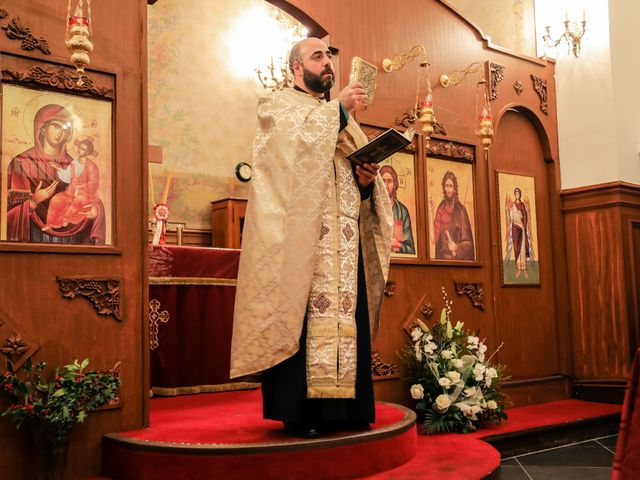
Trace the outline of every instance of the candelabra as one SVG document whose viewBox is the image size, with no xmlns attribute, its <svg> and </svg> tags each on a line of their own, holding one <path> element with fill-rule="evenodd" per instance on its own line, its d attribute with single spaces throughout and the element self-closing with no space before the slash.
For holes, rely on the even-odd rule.
<svg viewBox="0 0 640 480">
<path fill-rule="evenodd" d="M 256 66 L 255 71 L 259 81 L 263 88 L 274 90 L 280 90 L 293 85 L 293 77 L 289 69 L 288 56 L 288 52 L 295 43 L 307 37 L 308 31 L 306 27 L 278 10 L 274 9 L 272 14 L 280 39 L 279 43 L 283 51 L 287 51 L 286 55 L 276 56 L 271 56 L 268 64 Z"/>
<path fill-rule="evenodd" d="M 581 48 L 581 40 L 585 33 L 586 29 L 586 17 L 583 9 L 583 17 L 581 22 L 570 22 L 567 12 L 565 15 L 565 19 L 564 23 L 565 31 L 556 41 L 551 37 L 550 26 L 545 26 L 546 33 L 542 37 L 547 48 L 556 48 L 564 39 L 567 44 L 567 53 L 572 52 L 576 58 L 579 56 Z"/>
</svg>

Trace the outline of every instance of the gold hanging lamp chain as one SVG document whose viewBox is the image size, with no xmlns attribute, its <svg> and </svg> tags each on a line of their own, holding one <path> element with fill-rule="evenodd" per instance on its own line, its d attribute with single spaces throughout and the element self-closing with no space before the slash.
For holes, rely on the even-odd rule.
<svg viewBox="0 0 640 480">
<path fill-rule="evenodd" d="M 88 22 L 89 34 L 92 34 L 92 28 L 91 9 L 91 0 L 87 0 L 87 18 Z M 82 3 L 82 0 L 79 1 Z"/>
</svg>

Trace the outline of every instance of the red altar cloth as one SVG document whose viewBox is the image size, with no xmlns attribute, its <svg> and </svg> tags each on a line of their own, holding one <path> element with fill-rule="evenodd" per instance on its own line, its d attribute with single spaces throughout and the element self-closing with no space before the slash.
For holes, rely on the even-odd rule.
<svg viewBox="0 0 640 480">
<path fill-rule="evenodd" d="M 622 412 L 620 428 L 616 449 L 611 480 L 625 480 L 640 479 L 640 349 L 638 349 L 633 362 L 630 376 L 625 395 Z"/>
<path fill-rule="evenodd" d="M 240 250 L 155 245 L 149 247 L 149 301 L 151 385 L 155 394 L 172 395 L 249 388 L 257 386 L 243 382 L 231 382 L 229 378 L 230 352 L 235 289 Z"/>
</svg>

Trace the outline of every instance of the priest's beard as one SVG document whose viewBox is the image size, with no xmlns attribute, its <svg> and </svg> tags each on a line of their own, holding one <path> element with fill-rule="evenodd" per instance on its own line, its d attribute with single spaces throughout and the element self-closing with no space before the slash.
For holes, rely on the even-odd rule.
<svg viewBox="0 0 640 480">
<path fill-rule="evenodd" d="M 313 73 L 309 71 L 303 66 L 303 79 L 304 83 L 308 89 L 314 92 L 319 93 L 324 93 L 330 90 L 333 85 L 335 80 L 335 76 L 333 71 L 331 67 L 327 66 L 319 75 Z M 326 74 L 331 73 L 331 77 L 325 80 L 321 77 Z"/>
</svg>

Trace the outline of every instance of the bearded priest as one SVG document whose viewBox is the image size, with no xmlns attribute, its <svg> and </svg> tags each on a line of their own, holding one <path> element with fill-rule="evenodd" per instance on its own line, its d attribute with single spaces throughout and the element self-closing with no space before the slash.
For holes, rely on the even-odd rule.
<svg viewBox="0 0 640 480">
<path fill-rule="evenodd" d="M 337 99 L 327 102 L 324 97 L 335 81 L 331 52 L 324 42 L 316 38 L 307 38 L 293 46 L 289 61 L 295 85 L 260 100 L 258 107 L 258 130 L 253 149 L 253 175 L 245 220 L 236 296 L 231 361 L 231 377 L 262 372 L 263 414 L 265 418 L 282 421 L 286 431 L 295 436 L 309 438 L 320 436 L 323 432 L 367 429 L 375 419 L 370 344 L 377 331 L 384 287 L 388 274 L 393 217 L 388 195 L 375 163 L 355 166 L 345 157 L 368 142 L 352 115 L 356 111 L 366 108 L 367 94 L 360 83 L 349 84 L 339 94 Z"/>
</svg>

